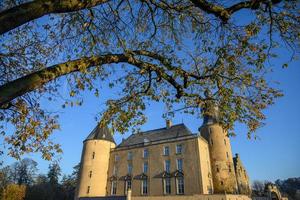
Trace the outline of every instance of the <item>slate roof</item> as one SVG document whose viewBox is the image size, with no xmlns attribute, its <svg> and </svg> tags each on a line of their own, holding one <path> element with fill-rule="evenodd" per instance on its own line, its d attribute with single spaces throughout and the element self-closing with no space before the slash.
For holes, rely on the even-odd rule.
<svg viewBox="0 0 300 200">
<path fill-rule="evenodd" d="M 143 144 L 143 143 L 159 141 L 168 139 L 177 138 L 185 136 L 193 135 L 191 131 L 183 124 L 176 124 L 178 125 L 174 125 L 169 128 L 163 127 L 165 128 L 156 129 L 138 133 L 137 134 L 133 134 L 125 140 L 121 142 L 118 146 L 119 147 L 126 147 L 134 145 Z"/>
<path fill-rule="evenodd" d="M 111 132 L 108 128 L 109 127 L 100 127 L 99 123 L 88 136 L 85 140 L 85 141 L 88 140 L 105 140 L 115 143 L 114 139 Z"/>
</svg>

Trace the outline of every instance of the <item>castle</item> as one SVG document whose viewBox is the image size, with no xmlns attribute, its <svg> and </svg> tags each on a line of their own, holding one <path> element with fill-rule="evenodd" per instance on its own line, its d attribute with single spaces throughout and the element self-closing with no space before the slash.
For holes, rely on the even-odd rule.
<svg viewBox="0 0 300 200">
<path fill-rule="evenodd" d="M 82 200 L 93 199 L 127 199 L 131 199 L 135 200 L 144 199 L 152 199 L 154 200 L 163 198 L 175 200 L 192 199 L 221 200 L 229 199 L 228 195 L 236 200 L 241 199 L 248 199 L 251 192 L 249 182 L 249 178 L 238 154 L 234 158 L 232 154 L 230 140 L 226 132 L 218 122 L 216 117 L 208 115 L 204 117 L 203 125 L 199 129 L 199 133 L 194 134 L 183 124 L 172 125 L 170 120 L 166 120 L 166 127 L 133 134 L 123 141 L 117 146 L 108 128 L 97 126 L 88 136 L 84 141 L 82 154 L 79 180 L 77 190 L 76 199 Z"/>
</svg>

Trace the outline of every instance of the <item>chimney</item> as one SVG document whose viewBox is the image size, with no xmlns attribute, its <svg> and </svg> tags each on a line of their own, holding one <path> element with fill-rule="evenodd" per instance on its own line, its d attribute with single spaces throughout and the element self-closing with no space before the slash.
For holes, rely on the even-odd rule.
<svg viewBox="0 0 300 200">
<path fill-rule="evenodd" d="M 168 119 L 166 121 L 166 127 L 167 129 L 171 128 L 172 124 L 172 121 Z"/>
</svg>

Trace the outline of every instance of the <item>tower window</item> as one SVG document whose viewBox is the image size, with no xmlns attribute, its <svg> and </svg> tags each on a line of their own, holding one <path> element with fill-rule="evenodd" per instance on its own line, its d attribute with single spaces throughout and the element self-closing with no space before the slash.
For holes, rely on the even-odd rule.
<svg viewBox="0 0 300 200">
<path fill-rule="evenodd" d="M 165 146 L 164 149 L 163 155 L 168 156 L 169 154 L 169 146 Z"/>
<path fill-rule="evenodd" d="M 176 147 L 176 154 L 181 154 L 182 152 L 182 144 L 177 144 Z"/>
<path fill-rule="evenodd" d="M 164 178 L 163 181 L 164 189 L 163 187 L 164 191 L 164 194 L 171 194 L 171 179 L 169 178 Z"/>
<path fill-rule="evenodd" d="M 91 193 L 90 192 L 90 186 L 88 186 L 87 189 L 87 194 Z"/>
<path fill-rule="evenodd" d="M 170 160 L 165 160 L 165 171 L 169 173 L 170 173 Z"/>
<path fill-rule="evenodd" d="M 148 158 L 149 154 L 149 153 L 148 149 L 144 149 L 143 152 L 143 158 Z"/>
<path fill-rule="evenodd" d="M 223 181 L 221 181 L 221 185 L 224 185 Z"/>
<path fill-rule="evenodd" d="M 213 139 L 210 140 L 211 145 L 213 145 Z"/>
<path fill-rule="evenodd" d="M 92 159 L 96 158 L 95 157 L 95 152 L 93 152 L 92 155 Z"/>
<path fill-rule="evenodd" d="M 216 168 L 217 172 L 219 172 L 219 169 L 217 165 Z"/>
<path fill-rule="evenodd" d="M 184 181 L 183 177 L 178 177 L 177 179 L 176 177 L 176 182 L 177 194 L 184 194 Z"/>
<path fill-rule="evenodd" d="M 229 158 L 229 153 L 227 151 L 226 154 L 227 158 Z"/>
<path fill-rule="evenodd" d="M 144 195 L 148 194 L 148 183 L 147 179 L 143 180 L 142 181 L 142 194 Z"/>
<path fill-rule="evenodd" d="M 226 146 L 226 139 L 224 139 L 224 143 Z"/>
<path fill-rule="evenodd" d="M 92 171 L 89 172 L 89 176 L 91 179 L 92 175 Z"/>
<path fill-rule="evenodd" d="M 231 172 L 231 166 L 229 164 L 229 172 Z"/>
</svg>

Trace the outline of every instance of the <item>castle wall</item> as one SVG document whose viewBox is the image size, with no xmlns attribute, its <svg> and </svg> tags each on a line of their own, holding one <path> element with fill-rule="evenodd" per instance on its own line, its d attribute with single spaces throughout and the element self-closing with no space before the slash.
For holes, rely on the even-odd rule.
<svg viewBox="0 0 300 200">
<path fill-rule="evenodd" d="M 107 173 L 109 168 L 109 161 L 110 153 L 111 149 L 115 147 L 115 144 L 109 141 L 105 140 L 88 140 L 84 142 L 81 160 L 80 177 L 78 185 L 78 197 L 86 197 L 101 196 L 105 196 L 106 194 Z"/>
<path fill-rule="evenodd" d="M 136 148 L 127 148 L 116 149 L 111 152 L 109 173 L 109 177 L 113 177 L 114 166 L 117 168 L 117 188 L 116 195 L 124 195 L 125 191 L 125 181 L 121 178 L 127 175 L 127 164 L 131 162 L 133 167 L 132 178 L 133 176 L 132 185 L 132 196 L 141 196 L 141 180 L 134 179 L 135 176 L 142 174 L 143 170 L 143 163 L 148 162 L 149 169 L 147 174 L 149 182 L 148 192 L 147 197 L 152 196 L 159 196 L 164 195 L 162 178 L 160 176 L 164 170 L 164 160 L 170 160 L 170 168 L 171 174 L 177 170 L 176 159 L 180 158 L 183 159 L 184 189 L 184 194 L 187 195 L 207 193 L 207 181 L 202 180 L 201 170 L 205 171 L 206 176 L 208 176 L 208 169 L 203 165 L 201 169 L 200 156 L 207 160 L 209 155 L 205 155 L 204 151 L 198 149 L 208 148 L 206 143 L 199 140 L 197 136 L 186 139 L 170 140 L 163 143 L 146 145 Z M 176 195 L 175 177 L 171 177 L 171 195 Z M 182 154 L 176 154 L 176 144 L 182 144 L 183 148 Z M 163 155 L 163 150 L 165 146 L 169 146 L 170 151 L 169 156 Z M 147 159 L 143 158 L 143 149 L 148 149 L 149 153 L 149 157 Z M 107 195 L 111 195 L 111 182 L 108 180 Z M 132 152 L 133 156 L 132 161 L 128 161 L 127 158 L 128 152 Z M 118 161 L 114 160 L 116 156 L 120 157 Z"/>
<path fill-rule="evenodd" d="M 237 153 L 235 159 L 234 157 L 235 167 L 236 176 L 237 180 L 238 188 L 240 194 L 251 195 L 251 191 L 249 179 L 248 175 L 245 168 L 244 167 L 242 163 L 238 154 Z"/>
<path fill-rule="evenodd" d="M 201 134 L 208 142 L 209 146 L 211 163 L 213 182 L 214 189 L 214 193 L 229 193 L 233 194 L 237 193 L 237 184 L 236 179 L 233 162 L 231 147 L 229 137 L 227 136 L 227 132 L 223 130 L 223 128 L 217 123 L 212 124 L 208 124 L 201 127 Z"/>
<path fill-rule="evenodd" d="M 213 192 L 213 184 L 210 159 L 209 151 L 209 147 L 207 141 L 202 137 L 198 137 L 198 156 L 200 159 L 199 158 L 200 174 L 201 175 L 200 179 L 202 182 L 201 187 L 202 185 L 202 190 L 201 194 L 212 194 Z"/>
</svg>

